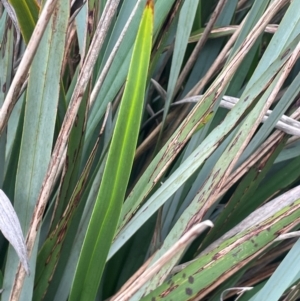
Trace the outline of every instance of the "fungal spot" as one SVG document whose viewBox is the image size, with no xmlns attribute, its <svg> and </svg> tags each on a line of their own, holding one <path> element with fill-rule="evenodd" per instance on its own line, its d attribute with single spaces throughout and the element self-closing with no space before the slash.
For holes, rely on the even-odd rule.
<svg viewBox="0 0 300 301">
<path fill-rule="evenodd" d="M 184 272 L 182 276 L 184 278 L 186 278 L 186 274 Z"/>
<path fill-rule="evenodd" d="M 190 288 L 186 288 L 186 290 L 185 290 L 187 295 L 191 296 L 193 294 L 193 290 Z"/>
<path fill-rule="evenodd" d="M 190 277 L 189 275 L 188 282 L 192 284 L 193 282 L 194 284 L 194 279 L 191 275 Z"/>
<path fill-rule="evenodd" d="M 6 83 L 4 83 L 2 87 L 2 92 L 5 93 L 6 91 Z"/>
</svg>

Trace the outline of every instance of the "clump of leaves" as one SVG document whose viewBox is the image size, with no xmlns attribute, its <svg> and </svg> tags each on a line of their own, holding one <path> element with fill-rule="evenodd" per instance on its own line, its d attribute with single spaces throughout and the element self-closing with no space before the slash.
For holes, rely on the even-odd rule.
<svg viewBox="0 0 300 301">
<path fill-rule="evenodd" d="M 206 300 L 232 299 L 247 300 L 294 300 L 298 298 L 299 268 L 294 263 L 299 255 L 298 228 L 300 224 L 299 147 L 300 128 L 299 117 L 299 52 L 300 20 L 297 11 L 300 0 L 212 1 L 178 0 L 129 0 L 87 1 L 51 0 L 38 2 L 34 0 L 2 1 L 0 24 L 1 55 L 0 62 L 0 163 L 1 207 L 8 208 L 19 218 L 2 229 L 13 229 L 13 223 L 20 224 L 18 234 L 20 250 L 11 240 L 12 235 L 3 233 L 13 247 L 9 246 L 4 237 L 0 237 L 2 284 L 1 300 Z"/>
</svg>

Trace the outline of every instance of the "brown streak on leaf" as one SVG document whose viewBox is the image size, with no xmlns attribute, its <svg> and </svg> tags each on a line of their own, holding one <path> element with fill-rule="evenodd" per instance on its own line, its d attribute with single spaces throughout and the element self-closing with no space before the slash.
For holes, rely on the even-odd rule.
<svg viewBox="0 0 300 301">
<path fill-rule="evenodd" d="M 68 226 L 66 222 L 61 229 L 58 234 L 57 243 L 58 244 L 60 244 L 63 240 L 66 234 L 66 233 Z"/>
<path fill-rule="evenodd" d="M 239 139 L 240 135 L 241 137 L 241 132 L 239 132 L 239 133 L 233 141 L 229 149 L 228 148 L 228 152 L 231 151 L 231 150 L 235 145 Z"/>
<path fill-rule="evenodd" d="M 288 48 L 282 55 L 280 58 L 282 60 L 289 54 L 290 50 L 290 48 Z"/>
<path fill-rule="evenodd" d="M 170 287 L 159 295 L 159 297 L 163 298 L 167 296 L 169 294 L 180 285 L 173 285 L 175 286 L 170 286 Z"/>
<path fill-rule="evenodd" d="M 212 182 L 213 181 L 217 178 L 219 174 L 221 169 L 218 169 L 214 174 L 212 178 Z"/>
</svg>

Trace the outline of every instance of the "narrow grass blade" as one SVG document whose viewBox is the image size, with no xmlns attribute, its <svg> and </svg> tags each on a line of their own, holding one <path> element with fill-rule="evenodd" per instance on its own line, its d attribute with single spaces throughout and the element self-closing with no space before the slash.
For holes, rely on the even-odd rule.
<svg viewBox="0 0 300 301">
<path fill-rule="evenodd" d="M 96 295 L 112 239 L 115 232 L 126 190 L 130 174 L 134 156 L 142 113 L 144 96 L 152 42 L 153 20 L 153 1 L 147 1 L 146 7 L 141 21 L 134 48 L 127 81 L 110 149 L 102 180 L 96 202 L 91 218 L 81 252 L 72 287 L 69 300 L 93 300 Z"/>
</svg>

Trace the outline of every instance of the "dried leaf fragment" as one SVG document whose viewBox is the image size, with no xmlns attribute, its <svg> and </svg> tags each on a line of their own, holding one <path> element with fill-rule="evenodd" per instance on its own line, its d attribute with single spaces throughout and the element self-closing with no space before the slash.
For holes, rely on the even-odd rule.
<svg viewBox="0 0 300 301">
<path fill-rule="evenodd" d="M 0 188 L 0 229 L 4 236 L 8 240 L 15 250 L 28 276 L 29 272 L 29 266 L 27 252 L 25 242 L 22 231 L 19 221 L 18 217 L 10 201 L 4 192 Z"/>
</svg>

